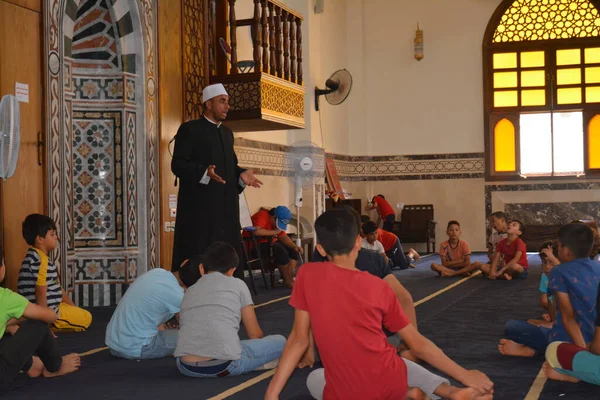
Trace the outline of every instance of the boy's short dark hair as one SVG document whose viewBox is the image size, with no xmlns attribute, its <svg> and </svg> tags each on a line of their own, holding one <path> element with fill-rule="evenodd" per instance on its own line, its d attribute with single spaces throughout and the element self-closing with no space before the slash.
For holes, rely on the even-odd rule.
<svg viewBox="0 0 600 400">
<path fill-rule="evenodd" d="M 521 231 L 521 235 L 523 235 L 525 231 L 525 226 L 522 221 L 521 221 L 517 219 L 513 219 L 509 222 L 514 222 L 519 224 L 519 230 Z"/>
<path fill-rule="evenodd" d="M 459 222 L 455 220 L 452 220 L 448 222 L 447 226 L 447 230 L 453 225 L 457 225 L 460 229 L 460 224 Z"/>
<path fill-rule="evenodd" d="M 226 273 L 233 268 L 238 267 L 239 259 L 237 252 L 230 244 L 218 241 L 211 244 L 207 249 L 202 257 L 202 262 L 205 273 L 214 272 Z"/>
<path fill-rule="evenodd" d="M 38 214 L 29 214 L 25 219 L 22 224 L 22 233 L 23 237 L 27 243 L 31 246 L 35 245 L 36 238 L 40 235 L 43 239 L 50 230 L 57 230 L 55 222 L 49 217 L 44 215 Z"/>
<path fill-rule="evenodd" d="M 507 219 L 506 214 L 504 212 L 498 211 L 493 213 L 490 215 L 490 219 L 492 217 L 498 218 L 496 219 L 501 219 L 506 221 Z"/>
<path fill-rule="evenodd" d="M 590 255 L 594 242 L 594 236 L 592 230 L 587 225 L 579 223 L 569 223 L 561 227 L 558 232 L 558 239 L 561 245 L 571 250 L 576 258 L 586 258 Z"/>
<path fill-rule="evenodd" d="M 196 283 L 201 277 L 199 267 L 202 261 L 202 255 L 196 255 L 190 259 L 187 263 L 180 267 L 179 274 L 180 279 L 186 287 L 190 287 Z"/>
<path fill-rule="evenodd" d="M 315 224 L 315 230 L 319 243 L 329 256 L 345 255 L 350 253 L 354 247 L 355 243 L 360 231 L 360 218 L 358 213 L 354 209 L 340 208 L 335 208 L 325 212 L 316 219 Z"/>
<path fill-rule="evenodd" d="M 362 224 L 366 223 L 372 220 L 371 219 L 368 215 L 362 215 L 360 216 L 361 224 Z"/>
<path fill-rule="evenodd" d="M 542 252 L 542 250 L 548 248 L 549 246 L 552 250 L 553 255 L 557 258 L 558 258 L 558 244 L 556 240 L 549 240 L 541 243 L 539 249 L 539 255 L 543 263 L 547 258 L 546 254 Z"/>
<path fill-rule="evenodd" d="M 374 201 L 375 197 L 379 197 L 383 199 L 385 199 L 385 196 L 381 194 L 378 194 L 374 196 L 372 200 L 373 201 Z"/>
<path fill-rule="evenodd" d="M 362 232 L 366 235 L 373 233 L 377 231 L 377 224 L 373 221 L 368 221 L 362 225 Z"/>
</svg>

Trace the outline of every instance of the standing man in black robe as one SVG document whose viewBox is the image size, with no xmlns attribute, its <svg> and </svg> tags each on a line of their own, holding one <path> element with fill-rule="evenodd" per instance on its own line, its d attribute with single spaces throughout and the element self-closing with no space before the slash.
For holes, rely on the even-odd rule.
<svg viewBox="0 0 600 400">
<path fill-rule="evenodd" d="M 262 184 L 251 171 L 239 167 L 237 157 L 234 151 L 234 139 L 232 131 L 222 124 L 229 110 L 229 98 L 223 84 L 215 84 L 203 88 L 203 118 L 183 123 L 177 131 L 171 169 L 178 179 L 179 183 L 172 267 L 172 271 L 177 273 L 183 261 L 203 253 L 210 244 L 216 241 L 224 241 L 236 248 L 241 261 L 241 229 L 239 219 L 239 195 L 247 185 L 259 188 Z M 244 270 L 241 266 L 236 269 L 235 276 L 244 279 Z"/>
</svg>

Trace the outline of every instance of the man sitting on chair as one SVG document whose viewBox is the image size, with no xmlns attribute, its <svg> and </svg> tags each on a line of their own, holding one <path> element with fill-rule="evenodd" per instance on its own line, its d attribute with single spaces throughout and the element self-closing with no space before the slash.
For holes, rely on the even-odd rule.
<svg viewBox="0 0 600 400">
<path fill-rule="evenodd" d="M 292 215 L 290 210 L 284 206 L 278 206 L 269 210 L 262 208 L 251 217 L 253 226 L 256 229 L 254 233 L 259 238 L 260 254 L 262 258 L 269 257 L 271 246 L 273 251 L 273 258 L 275 263 L 279 269 L 284 284 L 292 289 L 294 281 L 294 271 L 298 258 L 298 254 L 302 254 L 302 248 L 297 246 L 289 237 L 286 233 L 287 226 Z M 252 233 L 244 232 L 244 237 L 250 237 Z"/>
</svg>

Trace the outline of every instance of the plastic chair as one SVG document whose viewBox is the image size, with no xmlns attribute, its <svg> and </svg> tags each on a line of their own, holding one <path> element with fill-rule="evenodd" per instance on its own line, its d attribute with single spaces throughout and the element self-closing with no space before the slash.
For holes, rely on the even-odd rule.
<svg viewBox="0 0 600 400">
<path fill-rule="evenodd" d="M 238 70 L 242 73 L 251 72 L 255 66 L 255 62 L 252 60 L 243 60 L 237 62 L 237 66 Z M 220 45 L 229 63 L 231 64 L 231 49 L 229 45 L 224 38 L 220 37 L 219 40 Z"/>
</svg>

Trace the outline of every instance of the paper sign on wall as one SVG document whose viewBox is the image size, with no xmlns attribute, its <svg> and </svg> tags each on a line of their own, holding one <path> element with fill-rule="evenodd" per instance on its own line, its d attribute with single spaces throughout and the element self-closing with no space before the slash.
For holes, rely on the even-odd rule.
<svg viewBox="0 0 600 400">
<path fill-rule="evenodd" d="M 16 82 L 15 87 L 15 95 L 18 101 L 21 102 L 25 103 L 29 103 L 29 85 L 27 84 Z"/>
<path fill-rule="evenodd" d="M 169 194 L 169 208 L 176 208 L 177 206 L 177 195 L 173 194 Z"/>
</svg>

